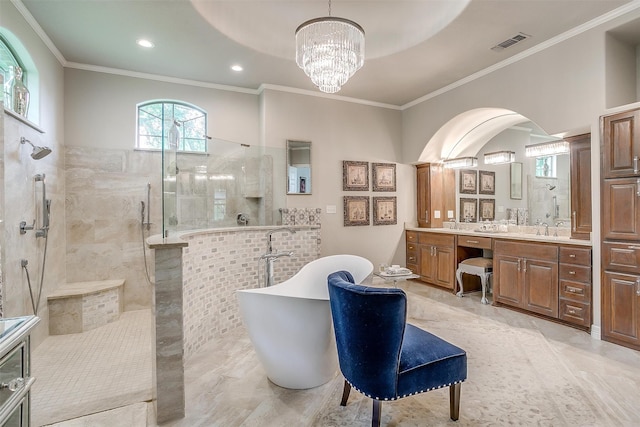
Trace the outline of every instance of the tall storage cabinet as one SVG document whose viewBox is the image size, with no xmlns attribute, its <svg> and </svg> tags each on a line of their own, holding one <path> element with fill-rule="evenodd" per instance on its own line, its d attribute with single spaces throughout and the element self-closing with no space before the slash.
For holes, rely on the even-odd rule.
<svg viewBox="0 0 640 427">
<path fill-rule="evenodd" d="M 640 108 L 607 116 L 601 117 L 602 143 L 602 207 L 601 216 L 602 222 L 602 339 L 636 349 L 640 349 Z"/>
<path fill-rule="evenodd" d="M 570 143 L 571 181 L 571 238 L 578 239 L 590 240 L 590 236 L 592 229 L 591 163 L 591 134 L 585 134 L 571 137 L 565 140 Z"/>
<path fill-rule="evenodd" d="M 443 221 L 447 219 L 447 211 L 455 211 L 455 175 L 453 169 L 447 169 L 438 164 L 421 164 L 417 166 L 416 174 L 417 180 L 417 219 L 419 227 L 430 228 L 438 228 L 443 226 Z"/>
</svg>

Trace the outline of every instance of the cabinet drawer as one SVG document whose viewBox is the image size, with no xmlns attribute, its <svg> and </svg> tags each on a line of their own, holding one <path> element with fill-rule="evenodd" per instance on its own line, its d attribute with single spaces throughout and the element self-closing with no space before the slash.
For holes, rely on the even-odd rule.
<svg viewBox="0 0 640 427">
<path fill-rule="evenodd" d="M 567 280 L 560 280 L 560 298 L 564 298 L 569 299 L 580 302 L 586 303 L 590 303 L 591 299 L 591 287 L 589 284 Z"/>
<path fill-rule="evenodd" d="M 560 300 L 559 319 L 581 326 L 589 327 L 591 322 L 591 306 L 588 304 L 567 300 Z"/>
<path fill-rule="evenodd" d="M 524 243 L 521 241 L 512 241 L 496 239 L 494 243 L 494 255 L 501 254 L 526 258 L 551 261 L 557 261 L 558 257 L 558 247 L 555 245 Z"/>
<path fill-rule="evenodd" d="M 603 242 L 602 247 L 602 252 L 604 269 L 636 273 L 640 267 L 640 245 L 636 244 L 623 243 Z"/>
<path fill-rule="evenodd" d="M 564 263 L 580 265 L 591 266 L 591 249 L 561 246 L 559 249 L 559 262 Z"/>
<path fill-rule="evenodd" d="M 564 264 L 560 264 L 559 272 L 559 276 L 560 280 L 568 280 L 589 283 L 591 283 L 591 267 L 587 267 L 574 265 Z"/>
<path fill-rule="evenodd" d="M 452 247 L 454 246 L 455 236 L 446 234 L 431 233 L 423 232 L 418 234 L 418 243 L 423 244 L 437 246 L 445 246 Z"/>
<path fill-rule="evenodd" d="M 24 364 L 25 356 L 25 345 L 23 341 L 0 360 L 0 383 L 9 384 L 19 379 L 27 380 L 26 376 L 27 376 L 26 368 Z M 9 388 L 2 388 L 0 391 L 0 405 L 4 404 L 15 392 L 10 390 Z"/>
<path fill-rule="evenodd" d="M 408 264 L 412 264 L 417 265 L 418 263 L 418 258 L 417 251 L 411 251 L 407 250 L 406 257 L 406 263 Z M 414 271 L 416 270 L 411 270 Z"/>
<path fill-rule="evenodd" d="M 409 252 L 416 251 L 417 249 L 417 243 L 411 242 L 407 242 L 406 247 L 407 254 Z"/>
<path fill-rule="evenodd" d="M 458 246 L 477 248 L 484 249 L 492 249 L 492 239 L 486 237 L 464 236 L 458 236 Z"/>
<path fill-rule="evenodd" d="M 418 233 L 414 231 L 406 231 L 406 242 L 408 243 L 410 242 L 417 243 L 418 239 Z"/>
</svg>

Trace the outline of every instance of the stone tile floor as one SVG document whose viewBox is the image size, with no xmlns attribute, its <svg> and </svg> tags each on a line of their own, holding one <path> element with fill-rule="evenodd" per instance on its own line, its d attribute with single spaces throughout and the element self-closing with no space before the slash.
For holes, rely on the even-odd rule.
<svg viewBox="0 0 640 427">
<path fill-rule="evenodd" d="M 443 389 L 383 404 L 382 425 L 408 427 L 429 425 L 486 426 L 518 425 L 555 426 L 640 426 L 640 352 L 593 339 L 585 332 L 502 308 L 480 304 L 478 292 L 459 298 L 447 292 L 415 282 L 400 283 L 409 294 L 409 321 L 465 349 L 468 354 L 468 380 L 463 384 L 460 421 L 453 423 L 448 417 L 448 391 Z M 347 407 L 339 407 L 343 379 L 339 374 L 329 383 L 311 390 L 287 390 L 274 385 L 267 380 L 244 331 L 240 329 L 209 345 L 186 362 L 186 418 L 162 425 L 171 427 L 220 426 L 370 426 L 371 402 L 353 390 Z M 155 426 L 153 406 L 141 396 L 114 410 L 100 412 L 54 424 L 58 427 L 142 427 Z M 104 372 L 87 373 L 93 382 L 104 384 Z M 125 383 L 136 381 L 132 378 L 126 378 Z M 70 348 L 80 345 L 66 343 Z M 111 398 L 104 392 L 105 401 Z"/>
</svg>

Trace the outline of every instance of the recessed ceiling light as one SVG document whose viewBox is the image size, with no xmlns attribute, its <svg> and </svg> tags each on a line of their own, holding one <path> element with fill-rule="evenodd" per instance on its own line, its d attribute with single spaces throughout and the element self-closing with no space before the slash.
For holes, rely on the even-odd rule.
<svg viewBox="0 0 640 427">
<path fill-rule="evenodd" d="M 149 40 L 145 39 L 139 39 L 135 42 L 140 46 L 146 48 L 152 48 L 155 46 L 154 43 Z"/>
<path fill-rule="evenodd" d="M 243 71 L 243 67 L 241 65 L 235 64 L 236 65 L 232 65 L 231 68 L 234 71 L 238 72 Z"/>
</svg>

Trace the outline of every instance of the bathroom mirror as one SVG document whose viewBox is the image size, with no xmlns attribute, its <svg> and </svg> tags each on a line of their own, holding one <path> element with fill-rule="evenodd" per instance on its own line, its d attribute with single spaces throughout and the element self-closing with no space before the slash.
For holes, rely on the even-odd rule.
<svg viewBox="0 0 640 427">
<path fill-rule="evenodd" d="M 515 200 L 522 200 L 522 163 L 518 162 L 510 163 L 510 199 Z"/>
<path fill-rule="evenodd" d="M 286 154 L 287 166 L 287 194 L 311 194 L 312 189 L 311 174 L 311 142 L 305 141 L 301 141 L 287 140 Z"/>
</svg>

